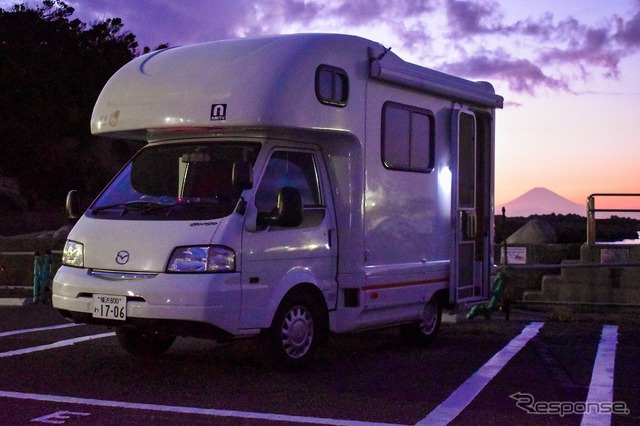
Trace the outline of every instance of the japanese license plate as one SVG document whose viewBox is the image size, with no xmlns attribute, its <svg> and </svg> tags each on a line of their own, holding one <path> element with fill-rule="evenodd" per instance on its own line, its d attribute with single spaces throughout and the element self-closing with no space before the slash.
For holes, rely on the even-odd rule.
<svg viewBox="0 0 640 426">
<path fill-rule="evenodd" d="M 126 296 L 118 296 L 94 294 L 93 297 L 93 311 L 92 316 L 95 318 L 100 318 L 126 321 Z"/>
</svg>

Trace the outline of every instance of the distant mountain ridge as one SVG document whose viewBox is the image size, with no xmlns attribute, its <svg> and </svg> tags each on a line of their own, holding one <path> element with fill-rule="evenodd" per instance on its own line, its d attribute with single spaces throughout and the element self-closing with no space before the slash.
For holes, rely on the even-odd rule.
<svg viewBox="0 0 640 426">
<path fill-rule="evenodd" d="M 530 190 L 524 194 L 508 202 L 501 205 L 497 205 L 495 211 L 496 215 L 500 215 L 504 206 L 507 216 L 512 217 L 527 217 L 532 215 L 561 214 L 561 215 L 574 214 L 582 216 L 586 216 L 586 200 L 585 205 L 581 205 L 561 196 L 546 188 L 538 187 Z"/>
</svg>

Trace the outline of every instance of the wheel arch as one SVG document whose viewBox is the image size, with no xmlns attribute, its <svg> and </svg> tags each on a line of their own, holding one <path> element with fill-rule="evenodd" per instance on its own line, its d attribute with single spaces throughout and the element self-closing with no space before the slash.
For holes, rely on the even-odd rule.
<svg viewBox="0 0 640 426">
<path fill-rule="evenodd" d="M 264 322 L 265 326 L 269 326 L 278 308 L 285 297 L 293 292 L 300 291 L 308 291 L 314 295 L 318 296 L 323 300 L 323 304 L 326 308 L 326 302 L 317 278 L 308 268 L 298 266 L 290 269 L 287 273 L 283 275 L 272 294 L 268 304 L 268 309 L 266 313 L 269 320 Z"/>
<path fill-rule="evenodd" d="M 328 308 L 323 293 L 317 285 L 311 282 L 299 282 L 291 287 L 279 298 L 277 298 L 277 303 L 274 303 L 273 309 L 270 310 L 271 314 L 271 321 L 273 321 L 277 311 L 283 301 L 290 299 L 294 299 L 303 295 L 307 295 L 312 298 L 313 302 L 320 308 L 321 314 L 321 328 L 322 334 L 320 337 L 320 342 L 325 343 L 329 334 L 329 319 Z"/>
<path fill-rule="evenodd" d="M 437 291 L 433 294 L 432 298 L 435 298 L 443 309 L 445 309 L 443 308 L 449 309 L 453 307 L 453 305 L 450 300 L 449 294 L 449 290 L 448 288 L 444 288 Z"/>
</svg>

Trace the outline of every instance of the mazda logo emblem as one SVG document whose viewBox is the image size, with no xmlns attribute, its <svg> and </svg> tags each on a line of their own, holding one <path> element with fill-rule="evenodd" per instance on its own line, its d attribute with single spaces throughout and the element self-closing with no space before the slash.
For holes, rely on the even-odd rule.
<svg viewBox="0 0 640 426">
<path fill-rule="evenodd" d="M 127 263 L 129 260 L 130 256 L 129 252 L 125 250 L 120 250 L 116 255 L 115 260 L 119 265 L 123 265 Z"/>
</svg>

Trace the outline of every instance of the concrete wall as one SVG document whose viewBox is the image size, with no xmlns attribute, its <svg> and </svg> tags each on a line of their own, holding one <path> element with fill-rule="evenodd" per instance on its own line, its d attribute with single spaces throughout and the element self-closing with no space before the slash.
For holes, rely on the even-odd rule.
<svg viewBox="0 0 640 426">
<path fill-rule="evenodd" d="M 613 304 L 640 304 L 640 267 L 627 265 L 629 264 L 640 264 L 640 245 L 627 245 L 605 244 L 589 245 L 585 244 L 580 247 L 580 260 L 566 260 L 561 263 L 567 267 L 561 269 L 560 273 L 555 275 L 548 274 L 544 276 L 539 290 L 531 289 L 523 293 L 523 300 L 532 301 Z M 577 269 L 570 266 L 582 266 Z"/>
<path fill-rule="evenodd" d="M 563 260 L 570 259 L 579 259 L 580 253 L 580 244 L 519 244 L 515 245 L 509 245 L 508 249 L 517 248 L 526 248 L 526 264 L 530 265 L 545 264 L 560 264 Z M 541 284 L 543 276 L 550 273 L 560 273 L 560 269 L 509 269 L 507 272 L 507 279 L 506 294 L 512 300 L 522 300 L 523 294 L 527 291 L 539 291 L 541 288 Z M 502 248 L 497 248 L 495 255 L 496 263 L 500 264 L 502 258 L 501 253 Z"/>
<path fill-rule="evenodd" d="M 49 232 L 24 236 L 10 237 L 0 237 L 0 291 L 2 287 L 11 286 L 19 286 L 32 287 L 34 279 L 34 254 L 37 250 L 42 255 L 48 250 L 61 252 L 64 246 L 67 232 Z M 52 265 L 54 272 L 60 266 L 61 260 L 61 254 L 55 252 L 52 256 Z"/>
</svg>

